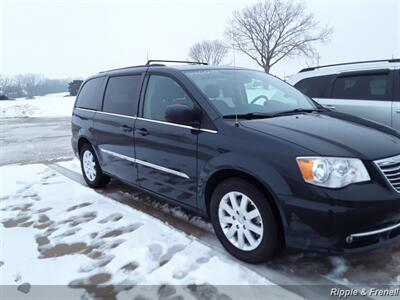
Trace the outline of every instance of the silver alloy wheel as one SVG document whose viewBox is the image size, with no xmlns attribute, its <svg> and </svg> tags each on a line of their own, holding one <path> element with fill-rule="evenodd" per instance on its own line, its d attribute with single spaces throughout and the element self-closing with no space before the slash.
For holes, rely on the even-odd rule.
<svg viewBox="0 0 400 300">
<path fill-rule="evenodd" d="M 94 181 L 96 178 L 96 170 L 95 165 L 96 165 L 93 154 L 89 150 L 85 150 L 83 154 L 83 159 L 82 164 L 83 162 L 83 168 L 86 176 L 90 181 Z"/>
<path fill-rule="evenodd" d="M 223 196 L 219 204 L 218 214 L 220 225 L 226 237 L 234 246 L 243 251 L 250 251 L 256 249 L 262 241 L 264 229 L 261 215 L 258 209 L 254 203 L 249 197 L 242 193 L 232 191 Z"/>
</svg>

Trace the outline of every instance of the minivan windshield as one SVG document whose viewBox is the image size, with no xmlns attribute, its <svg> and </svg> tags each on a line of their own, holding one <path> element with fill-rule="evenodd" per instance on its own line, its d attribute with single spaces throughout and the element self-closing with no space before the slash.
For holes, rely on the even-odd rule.
<svg viewBox="0 0 400 300">
<path fill-rule="evenodd" d="M 188 70 L 184 72 L 203 92 L 224 117 L 228 117 L 237 115 L 240 117 L 268 117 L 281 115 L 287 113 L 296 113 L 313 111 L 318 109 L 317 105 L 309 98 L 285 82 L 263 72 L 247 70 L 227 69 L 212 69 L 208 70 Z"/>
</svg>

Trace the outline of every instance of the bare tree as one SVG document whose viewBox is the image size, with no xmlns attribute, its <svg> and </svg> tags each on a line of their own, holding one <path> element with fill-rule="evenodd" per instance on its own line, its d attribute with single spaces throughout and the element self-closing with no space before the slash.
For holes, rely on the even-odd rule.
<svg viewBox="0 0 400 300">
<path fill-rule="evenodd" d="M 1 74 L 0 75 L 0 93 L 2 93 L 6 94 L 12 88 L 13 84 L 13 80 L 9 77 L 5 76 Z"/>
<path fill-rule="evenodd" d="M 245 8 L 241 11 L 235 11 L 226 32 L 227 37 L 231 46 L 235 49 L 242 51 L 252 59 L 269 74 L 271 67 L 283 59 L 295 55 L 304 55 L 308 57 L 316 55 L 315 42 L 328 42 L 333 29 L 327 26 L 321 27 L 319 23 L 314 18 L 313 14 L 307 12 L 304 4 L 300 2 L 276 0 L 266 0 Z"/>
<path fill-rule="evenodd" d="M 29 73 L 30 74 L 22 74 L 15 76 L 15 80 L 18 87 L 30 98 L 36 95 L 37 93 L 37 89 L 38 85 L 42 82 L 44 78 L 43 75 L 41 75 Z"/>
<path fill-rule="evenodd" d="M 203 40 L 203 41 L 196 43 L 190 48 L 189 53 L 189 57 L 194 60 L 201 62 L 205 62 L 211 65 L 219 65 L 222 63 L 228 52 L 228 49 L 222 41 L 218 40 Z"/>
<path fill-rule="evenodd" d="M 0 73 L 0 96 L 5 95 L 10 98 L 14 98 L 25 97 L 32 98 L 35 96 L 40 96 L 52 93 L 67 92 L 68 82 L 71 80 L 65 79 L 52 79 L 46 78 L 42 75 L 34 74 L 21 74 L 14 76 L 7 76 Z"/>
</svg>

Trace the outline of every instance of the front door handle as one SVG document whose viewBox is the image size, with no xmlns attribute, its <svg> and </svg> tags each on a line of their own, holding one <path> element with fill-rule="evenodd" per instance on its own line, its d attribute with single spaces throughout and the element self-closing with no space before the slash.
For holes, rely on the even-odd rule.
<svg viewBox="0 0 400 300">
<path fill-rule="evenodd" d="M 330 109 L 335 110 L 336 108 L 334 105 L 328 104 L 323 106 L 327 107 L 326 108 Z"/>
<path fill-rule="evenodd" d="M 148 130 L 144 128 L 140 128 L 142 129 L 137 129 L 138 133 L 142 135 L 143 136 L 145 136 L 149 134 Z"/>
<path fill-rule="evenodd" d="M 396 110 L 397 111 L 395 112 L 400 114 L 400 109 Z"/>
</svg>

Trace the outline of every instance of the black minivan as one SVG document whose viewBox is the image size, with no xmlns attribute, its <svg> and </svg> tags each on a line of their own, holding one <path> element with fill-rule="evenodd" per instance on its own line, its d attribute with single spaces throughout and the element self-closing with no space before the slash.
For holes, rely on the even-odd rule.
<svg viewBox="0 0 400 300">
<path fill-rule="evenodd" d="M 326 109 L 281 80 L 259 71 L 226 67 L 215 67 L 199 64 L 168 66 L 150 60 L 146 65 L 102 72 L 86 80 L 80 89 L 73 112 L 72 123 L 72 147 L 81 161 L 83 176 L 90 187 L 96 188 L 106 186 L 111 176 L 210 219 L 223 246 L 235 257 L 251 263 L 258 263 L 269 259 L 285 247 L 337 255 L 375 248 L 400 239 L 400 133 L 388 127 L 345 114 Z"/>
</svg>

